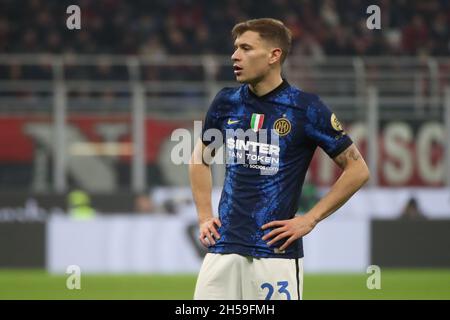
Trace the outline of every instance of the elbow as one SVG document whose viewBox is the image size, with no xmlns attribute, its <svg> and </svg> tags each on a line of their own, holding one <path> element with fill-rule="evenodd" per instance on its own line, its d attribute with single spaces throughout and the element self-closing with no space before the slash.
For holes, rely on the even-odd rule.
<svg viewBox="0 0 450 320">
<path fill-rule="evenodd" d="M 370 171 L 366 164 L 364 166 L 361 171 L 360 174 L 361 186 L 365 185 L 370 179 Z"/>
<path fill-rule="evenodd" d="M 364 174 L 362 185 L 365 185 L 370 179 L 370 172 L 369 169 L 365 175 Z"/>
<path fill-rule="evenodd" d="M 361 164 L 351 167 L 348 171 L 350 176 L 352 177 L 353 183 L 357 189 L 358 189 L 365 185 L 370 179 L 370 171 L 366 164 L 365 163 L 361 163 Z"/>
</svg>

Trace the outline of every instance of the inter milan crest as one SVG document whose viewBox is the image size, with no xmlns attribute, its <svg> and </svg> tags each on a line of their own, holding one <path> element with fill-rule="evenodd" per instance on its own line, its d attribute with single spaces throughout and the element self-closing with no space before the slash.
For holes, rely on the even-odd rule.
<svg viewBox="0 0 450 320">
<path fill-rule="evenodd" d="M 291 124 L 289 120 L 285 118 L 280 118 L 276 120 L 273 127 L 276 133 L 280 136 L 284 136 L 288 134 L 291 130 Z"/>
<path fill-rule="evenodd" d="M 254 113 L 252 114 L 251 123 L 251 129 L 255 132 L 257 132 L 262 127 L 264 120 L 264 114 L 258 114 Z"/>
</svg>

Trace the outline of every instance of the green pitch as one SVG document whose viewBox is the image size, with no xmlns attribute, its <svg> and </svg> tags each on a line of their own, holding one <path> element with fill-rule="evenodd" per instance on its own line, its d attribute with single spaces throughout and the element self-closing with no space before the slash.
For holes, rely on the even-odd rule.
<svg viewBox="0 0 450 320">
<path fill-rule="evenodd" d="M 28 270 L 24 271 L 10 270 L 0 270 L 0 299 L 156 299 L 160 300 L 169 299 L 192 299 L 196 279 L 196 275 L 81 275 L 81 290 L 67 290 L 66 285 L 67 275 L 50 275 L 43 271 Z M 304 299 L 446 299 L 450 299 L 450 270 L 381 270 L 381 290 L 368 290 L 365 283 L 370 275 L 364 274 L 305 274 L 304 285 Z"/>
</svg>

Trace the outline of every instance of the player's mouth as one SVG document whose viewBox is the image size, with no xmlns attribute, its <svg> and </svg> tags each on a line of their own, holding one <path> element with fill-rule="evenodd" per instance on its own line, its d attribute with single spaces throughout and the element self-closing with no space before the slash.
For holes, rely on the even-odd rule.
<svg viewBox="0 0 450 320">
<path fill-rule="evenodd" d="M 233 65 L 234 73 L 236 75 L 240 75 L 243 69 L 243 68 L 237 65 Z"/>
</svg>

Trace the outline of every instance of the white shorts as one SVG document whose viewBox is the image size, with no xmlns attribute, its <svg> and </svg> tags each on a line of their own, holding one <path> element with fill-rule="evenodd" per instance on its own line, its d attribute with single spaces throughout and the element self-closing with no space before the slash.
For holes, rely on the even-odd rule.
<svg viewBox="0 0 450 320">
<path fill-rule="evenodd" d="M 199 300 L 217 299 L 218 300 L 301 300 L 303 288 L 303 258 L 297 259 L 269 258 L 257 258 L 233 254 L 223 254 L 207 253 L 204 259 L 197 281 L 194 295 L 194 299 Z"/>
</svg>

